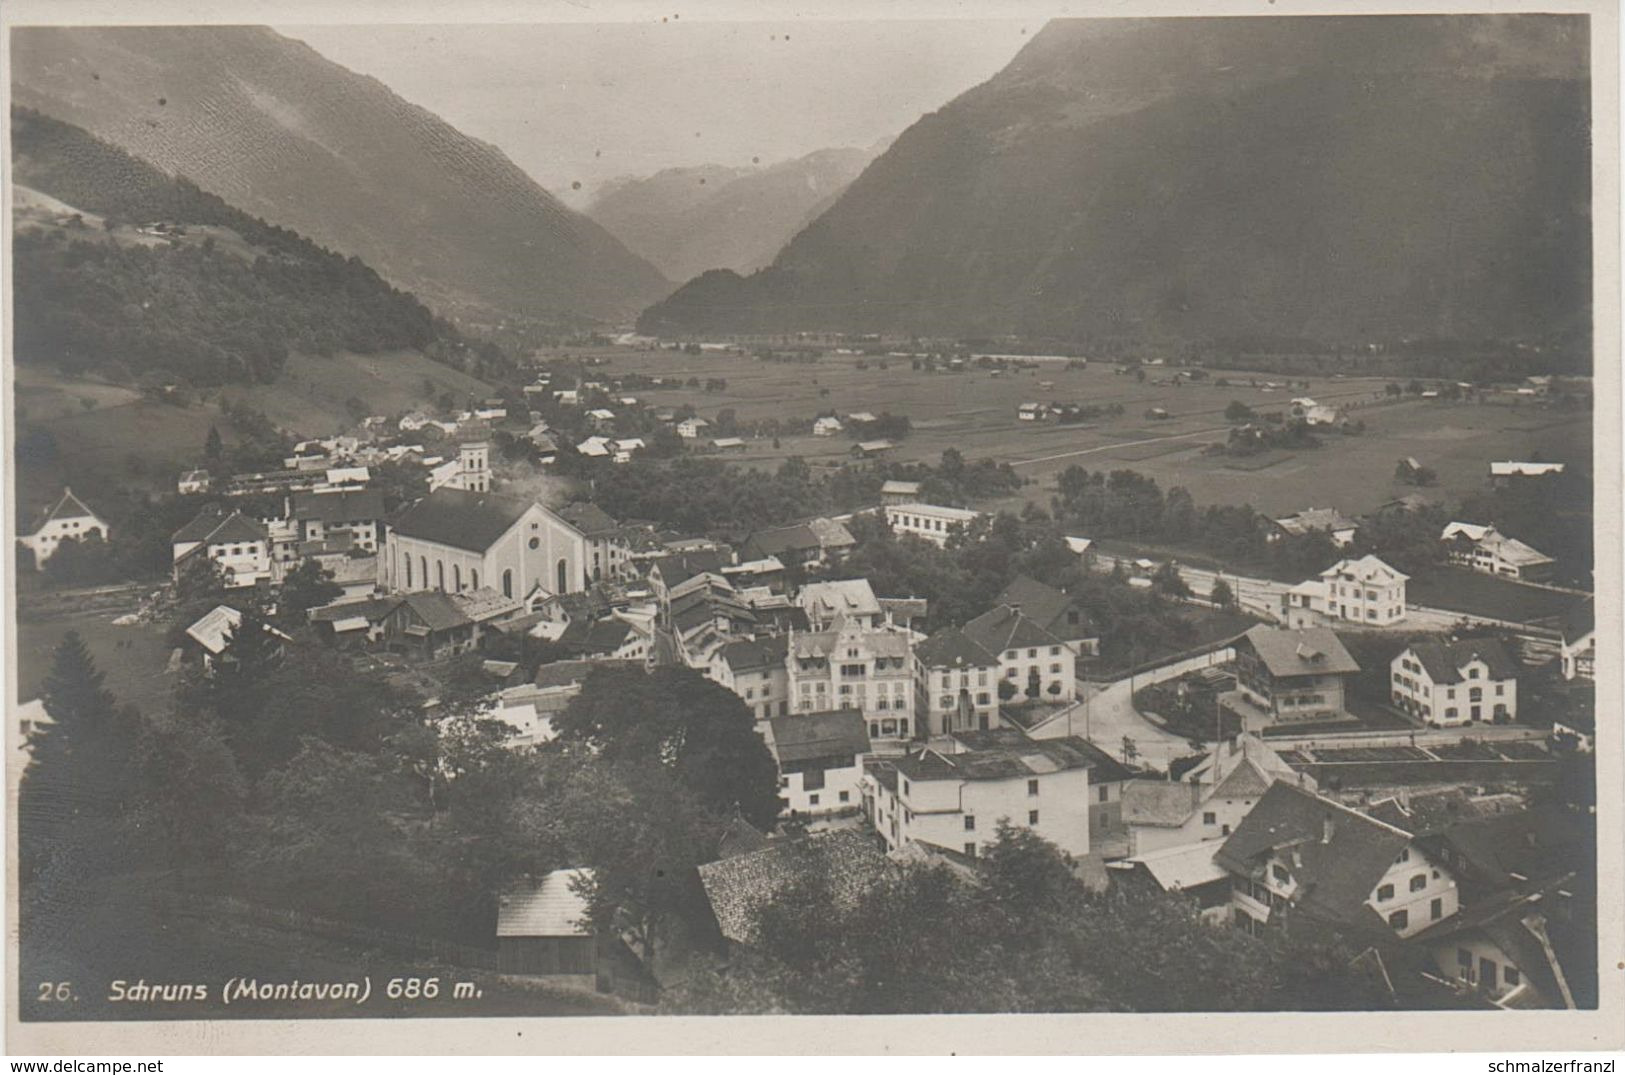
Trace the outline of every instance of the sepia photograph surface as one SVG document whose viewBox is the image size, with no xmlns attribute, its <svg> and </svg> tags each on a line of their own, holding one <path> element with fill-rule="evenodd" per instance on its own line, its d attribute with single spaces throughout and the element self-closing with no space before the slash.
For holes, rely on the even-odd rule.
<svg viewBox="0 0 1625 1075">
<path fill-rule="evenodd" d="M 1617 1048 L 1621 984 L 1617 13 L 1146 8 L 1132 17 L 905 5 L 898 13 L 539 8 L 470 15 L 262 8 L 218 24 L 36 3 L 6 16 L 6 271 L 8 1030 L 12 1051 L 445 1051 L 477 1019 L 490 1049 L 850 1051 L 857 1043 L 995 1049 L 1002 1024 L 953 1016 L 1044 1014 L 1011 1051 L 1132 1051 L 1076 1016 L 1104 1016 L 1167 1051 L 1415 1048 L 1524 1040 Z M 1327 1029 L 1283 1045 L 1267 1016 Z"/>
</svg>

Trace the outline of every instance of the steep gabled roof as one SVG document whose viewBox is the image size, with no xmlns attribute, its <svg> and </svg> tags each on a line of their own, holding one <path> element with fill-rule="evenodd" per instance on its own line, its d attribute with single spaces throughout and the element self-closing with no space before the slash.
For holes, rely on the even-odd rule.
<svg viewBox="0 0 1625 1075">
<path fill-rule="evenodd" d="M 1049 646 L 1061 644 L 1062 640 L 1023 612 L 1007 605 L 998 605 L 964 625 L 963 630 L 966 636 L 991 653 L 1000 654 L 1010 648 Z"/>
<path fill-rule="evenodd" d="M 1412 841 L 1410 834 L 1289 783 L 1273 783 L 1218 851 L 1217 861 L 1234 873 L 1250 877 L 1271 853 L 1279 850 L 1293 858 L 1290 870 L 1298 887 L 1295 903 L 1316 915 L 1347 924 L 1370 926 L 1382 921 L 1366 903 L 1380 880 Z"/>
<path fill-rule="evenodd" d="M 509 497 L 487 492 L 475 492 L 444 487 L 431 492 L 400 514 L 391 525 L 398 535 L 482 554 L 513 527 L 536 503 L 532 500 Z"/>
<path fill-rule="evenodd" d="M 207 508 L 173 535 L 172 544 L 196 543 L 205 544 L 217 544 L 262 541 L 268 540 L 268 533 L 262 524 L 245 516 L 239 510 L 224 515 L 218 507 Z"/>
<path fill-rule="evenodd" d="M 783 634 L 760 639 L 748 639 L 731 642 L 720 648 L 718 654 L 735 673 L 764 667 L 782 666 L 786 656 L 788 640 Z"/>
<path fill-rule="evenodd" d="M 1077 602 L 1066 592 L 1023 574 L 1017 574 L 994 600 L 994 606 L 1002 604 L 1016 608 L 1050 632 L 1065 640 L 1075 640 L 1086 634 L 1090 626 L 1087 614 Z M 1070 614 L 1077 612 L 1077 622 L 1068 622 Z"/>
<path fill-rule="evenodd" d="M 760 556 L 777 555 L 790 551 L 822 550 L 822 544 L 816 532 L 806 523 L 756 531 L 750 535 L 745 544 L 756 551 Z"/>
<path fill-rule="evenodd" d="M 442 631 L 468 625 L 473 622 L 446 593 L 435 590 L 426 590 L 403 595 L 402 602 L 432 631 Z"/>
<path fill-rule="evenodd" d="M 1482 661 L 1487 667 L 1489 680 L 1513 679 L 1517 676 L 1518 666 L 1498 640 L 1486 638 L 1464 640 L 1451 643 L 1419 642 L 1409 648 L 1435 684 L 1456 684 L 1464 681 L 1460 670 L 1475 660 Z"/>
<path fill-rule="evenodd" d="M 997 666 L 998 658 L 969 637 L 958 627 L 949 627 L 939 630 L 915 646 L 914 653 L 918 661 L 928 669 Z"/>
<path fill-rule="evenodd" d="M 49 509 L 44 513 L 39 525 L 58 520 L 88 518 L 100 520 L 86 505 L 73 494 L 69 488 L 64 487 L 61 498 Z"/>
</svg>

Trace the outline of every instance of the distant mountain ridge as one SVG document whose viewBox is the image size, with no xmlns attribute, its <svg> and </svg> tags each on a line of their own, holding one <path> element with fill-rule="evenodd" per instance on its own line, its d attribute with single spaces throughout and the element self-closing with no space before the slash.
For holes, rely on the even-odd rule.
<svg viewBox="0 0 1625 1075">
<path fill-rule="evenodd" d="M 745 273 L 768 265 L 786 243 L 829 205 L 884 147 L 880 144 L 867 148 L 829 148 L 765 167 L 730 167 L 715 165 L 667 169 L 643 178 L 628 177 L 604 184 L 585 208 L 586 213 L 673 280 L 684 280 L 708 269 L 723 268 Z"/>
<path fill-rule="evenodd" d="M 402 99 L 377 81 L 330 62 L 305 45 L 262 27 L 16 28 L 12 36 L 13 102 L 75 124 L 173 175 L 181 174 L 255 216 L 296 230 L 325 246 L 361 257 L 397 286 L 409 289 L 439 309 L 488 316 L 620 318 L 658 298 L 671 287 L 659 272 L 586 217 L 564 207 L 498 150 L 463 134 L 434 115 Z"/>
<path fill-rule="evenodd" d="M 833 330 L 976 334 L 1019 333 L 1074 339 L 1265 334 L 1337 340 L 1433 336 L 1532 336 L 1583 329 L 1591 319 L 1588 22 L 1572 15 L 1062 20 L 1049 23 L 1002 72 L 911 126 L 763 271 L 748 276 L 712 271 L 690 282 L 639 318 L 644 331 L 674 334 L 737 331 Z"/>
</svg>

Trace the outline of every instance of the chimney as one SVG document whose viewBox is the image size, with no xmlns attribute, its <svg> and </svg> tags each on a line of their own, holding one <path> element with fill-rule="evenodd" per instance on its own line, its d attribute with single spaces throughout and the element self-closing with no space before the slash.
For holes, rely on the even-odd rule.
<svg viewBox="0 0 1625 1075">
<path fill-rule="evenodd" d="M 1330 815 L 1323 817 L 1322 844 L 1329 844 L 1332 840 L 1336 830 L 1335 821 Z"/>
</svg>

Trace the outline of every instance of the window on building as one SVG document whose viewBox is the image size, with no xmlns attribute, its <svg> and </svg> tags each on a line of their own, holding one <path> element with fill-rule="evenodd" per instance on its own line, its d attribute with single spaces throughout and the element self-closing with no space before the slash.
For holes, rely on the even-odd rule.
<svg viewBox="0 0 1625 1075">
<path fill-rule="evenodd" d="M 1505 692 L 1505 685 L 1498 683 L 1495 687 L 1495 694 L 1498 696 L 1504 696 Z"/>
<path fill-rule="evenodd" d="M 513 594 L 513 574 L 511 569 L 507 569 L 503 571 L 502 582 L 502 590 L 505 597 L 512 598 Z"/>
<path fill-rule="evenodd" d="M 1420 873 L 1413 876 L 1410 880 L 1409 885 L 1410 891 L 1415 892 L 1420 891 L 1426 888 L 1428 879 L 1426 873 Z"/>
<path fill-rule="evenodd" d="M 1430 916 L 1432 920 L 1437 921 L 1442 917 L 1442 909 L 1443 903 L 1442 898 L 1433 898 L 1430 903 Z"/>
<path fill-rule="evenodd" d="M 1391 927 L 1397 930 L 1402 930 L 1408 927 L 1408 911 L 1402 909 L 1391 913 L 1388 917 L 1388 922 Z"/>
<path fill-rule="evenodd" d="M 568 564 L 567 559 L 561 558 L 557 561 L 555 573 L 556 592 L 561 594 L 569 591 Z"/>
<path fill-rule="evenodd" d="M 976 827 L 976 823 L 974 815 L 965 815 L 963 819 L 963 823 L 965 831 L 974 831 Z"/>
<path fill-rule="evenodd" d="M 1471 679 L 1476 679 L 1480 678 L 1480 673 L 1481 669 L 1475 666 L 1469 669 L 1468 676 Z"/>
<path fill-rule="evenodd" d="M 1061 672 L 1061 665 L 1058 663 L 1052 663 L 1050 666 L 1050 672 L 1053 674 L 1057 674 Z"/>
<path fill-rule="evenodd" d="M 839 791 L 839 801 L 842 803 L 848 803 L 850 800 L 850 792 L 846 791 Z"/>
<path fill-rule="evenodd" d="M 1035 796 L 1039 794 L 1039 781 L 1036 779 L 1029 779 L 1027 782 L 1027 794 L 1030 796 Z"/>
<path fill-rule="evenodd" d="M 1035 825 L 1039 824 L 1039 810 L 1032 810 L 1028 812 L 1028 821 L 1029 825 Z"/>
<path fill-rule="evenodd" d="M 404 557 L 405 579 L 405 585 L 408 590 L 412 589 L 413 579 L 412 563 L 409 556 Z"/>
<path fill-rule="evenodd" d="M 1377 897 L 1378 901 L 1386 901 L 1394 898 L 1395 890 L 1393 884 L 1382 884 L 1377 891 Z"/>
<path fill-rule="evenodd" d="M 975 842 L 968 842 L 963 845 L 963 852 L 966 856 L 974 858 L 978 854 Z"/>
<path fill-rule="evenodd" d="M 436 566 L 437 582 L 437 588 L 443 592 L 445 589 L 445 574 L 443 561 L 437 560 Z"/>
<path fill-rule="evenodd" d="M 1217 817 L 1215 812 L 1208 811 L 1203 813 L 1203 821 L 1204 825 L 1213 825 L 1217 823 Z"/>
<path fill-rule="evenodd" d="M 1460 966 L 1470 968 L 1473 962 L 1473 957 L 1470 951 L 1464 948 L 1458 948 L 1457 955 L 1457 961 Z"/>
<path fill-rule="evenodd" d="M 814 806 L 818 806 L 820 803 L 820 796 L 817 794 L 813 794 L 809 796 L 809 805 Z"/>
<path fill-rule="evenodd" d="M 1050 646 L 1050 656 L 1058 656 L 1060 653 L 1060 646 Z"/>
<path fill-rule="evenodd" d="M 1109 787 L 1106 785 L 1101 785 L 1098 789 L 1098 802 L 1105 803 L 1109 801 Z"/>
<path fill-rule="evenodd" d="M 462 592 L 462 575 L 460 565 L 453 564 L 454 592 Z"/>
<path fill-rule="evenodd" d="M 1290 883 L 1291 880 L 1289 872 L 1281 865 L 1277 863 L 1272 865 L 1271 872 L 1274 879 L 1277 883 L 1285 885 Z"/>
</svg>

